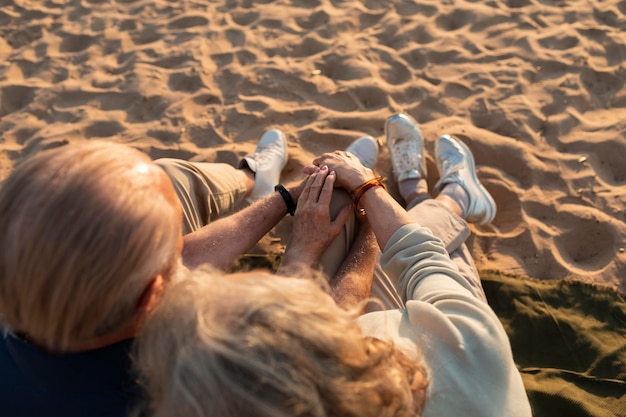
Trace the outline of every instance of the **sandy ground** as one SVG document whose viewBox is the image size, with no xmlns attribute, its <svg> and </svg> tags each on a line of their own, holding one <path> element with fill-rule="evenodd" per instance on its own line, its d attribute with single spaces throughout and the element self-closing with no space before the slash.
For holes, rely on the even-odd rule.
<svg viewBox="0 0 626 417">
<path fill-rule="evenodd" d="M 300 167 L 319 153 L 345 147 L 356 137 L 369 133 L 383 144 L 376 171 L 390 178 L 391 169 L 382 131 L 386 117 L 401 111 L 416 117 L 425 135 L 431 185 L 438 176 L 432 157 L 436 136 L 446 133 L 457 135 L 473 149 L 481 180 L 497 201 L 499 210 L 493 225 L 475 227 L 469 245 L 480 269 L 497 269 L 544 279 L 572 278 L 626 288 L 626 0 L 387 1 L 383 0 L 135 0 L 2 0 L 0 10 L 0 179 L 6 177 L 16 163 L 40 150 L 66 143 L 97 139 L 127 143 L 153 156 L 234 163 L 244 154 L 252 151 L 264 130 L 281 128 L 289 138 L 290 161 L 283 172 L 283 183 L 301 178 Z M 266 238 L 258 250 L 281 253 L 290 227 L 289 218 Z M 390 191 L 399 198 L 392 180 L 387 181 Z"/>
</svg>

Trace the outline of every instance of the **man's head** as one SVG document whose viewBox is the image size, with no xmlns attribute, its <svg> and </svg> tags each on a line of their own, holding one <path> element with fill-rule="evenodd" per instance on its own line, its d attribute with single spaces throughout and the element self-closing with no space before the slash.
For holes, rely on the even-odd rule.
<svg viewBox="0 0 626 417">
<path fill-rule="evenodd" d="M 181 215 L 180 207 L 169 179 L 147 156 L 126 146 L 103 142 L 89 142 L 45 151 L 25 161 L 12 172 L 0 189 L 0 315 L 11 330 L 22 333 L 39 345 L 54 351 L 71 349 L 127 326 L 136 319 L 146 289 L 157 276 L 168 278 L 179 263 Z"/>
<path fill-rule="evenodd" d="M 319 416 L 383 416 L 394 417 L 419 415 L 423 404 L 426 381 L 423 367 L 411 360 L 392 345 L 363 335 L 355 319 L 357 312 L 344 311 L 312 280 L 280 277 L 258 272 L 228 275 L 215 271 L 196 270 L 168 289 L 146 321 L 138 340 L 137 364 L 144 377 L 146 389 L 150 398 L 149 407 L 154 416 L 184 415 L 189 417 L 234 416 L 276 417 Z"/>
</svg>

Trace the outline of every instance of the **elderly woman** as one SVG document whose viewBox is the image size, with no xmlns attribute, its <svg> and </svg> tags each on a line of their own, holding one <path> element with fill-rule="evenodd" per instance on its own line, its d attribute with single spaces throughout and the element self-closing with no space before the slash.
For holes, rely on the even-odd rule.
<svg viewBox="0 0 626 417">
<path fill-rule="evenodd" d="M 306 171 L 310 176 L 298 201 L 293 236 L 285 256 L 289 271 L 298 271 L 297 265 L 309 267 L 338 232 L 342 220 L 331 220 L 327 210 L 334 186 L 352 191 L 355 209 L 369 225 L 382 252 L 379 262 L 397 287 L 403 303 L 400 308 L 359 315 L 363 303 L 347 310 L 339 307 L 325 291 L 327 285 L 319 279 L 286 278 L 258 272 L 228 275 L 209 270 L 196 271 L 186 281 L 173 285 L 146 324 L 139 342 L 138 361 L 149 397 L 148 411 L 156 416 L 416 416 L 531 416 L 530 406 L 504 330 L 485 299 L 475 269 L 463 242 L 469 233 L 466 220 L 484 223 L 495 217 L 495 203 L 476 177 L 473 158 L 467 146 L 446 135 L 437 141 L 437 161 L 441 174 L 437 199 L 427 199 L 422 138 L 416 123 L 409 116 L 397 115 L 387 120 L 387 141 L 400 191 L 411 208 L 408 213 L 387 193 L 381 181 L 351 153 L 342 151 L 321 155 Z M 355 295 L 371 285 L 372 273 L 346 276 Z"/>
</svg>

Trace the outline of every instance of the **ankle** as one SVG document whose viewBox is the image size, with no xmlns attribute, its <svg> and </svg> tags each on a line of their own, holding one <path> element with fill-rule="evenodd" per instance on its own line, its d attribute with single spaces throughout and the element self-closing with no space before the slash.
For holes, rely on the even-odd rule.
<svg viewBox="0 0 626 417">
<path fill-rule="evenodd" d="M 248 197 L 251 193 L 254 187 L 255 183 L 255 174 L 249 167 L 245 166 L 246 167 L 238 168 L 237 170 L 240 176 L 240 180 L 245 186 L 246 192 L 244 197 Z"/>
<path fill-rule="evenodd" d="M 449 208 L 452 212 L 462 218 L 463 218 L 463 210 L 455 200 L 446 195 L 439 194 L 435 199 L 437 201 L 443 204 Z"/>
<path fill-rule="evenodd" d="M 428 186 L 426 180 L 423 178 L 416 178 L 414 179 L 406 179 L 398 182 L 398 188 L 399 192 L 402 197 L 407 203 L 413 200 L 417 197 L 428 193 Z"/>
<path fill-rule="evenodd" d="M 463 217 L 466 212 L 469 205 L 469 197 L 466 191 L 460 184 L 452 182 L 445 185 L 437 197 L 437 199 L 447 205 L 459 216 Z"/>
</svg>

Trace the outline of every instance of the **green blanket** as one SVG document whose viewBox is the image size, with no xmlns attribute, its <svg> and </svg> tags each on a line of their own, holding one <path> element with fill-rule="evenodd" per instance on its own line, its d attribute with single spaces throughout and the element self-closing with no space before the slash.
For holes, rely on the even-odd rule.
<svg viewBox="0 0 626 417">
<path fill-rule="evenodd" d="M 626 304 L 624 296 L 615 291 L 578 282 L 562 281 L 541 281 L 489 271 L 481 271 L 481 277 L 488 300 L 503 324 L 510 338 L 515 359 L 521 373 L 533 410 L 534 417 L 626 417 Z M 242 271 L 259 268 L 275 270 L 280 262 L 280 257 L 261 255 L 246 255 L 233 269 Z"/>
<path fill-rule="evenodd" d="M 507 275 L 492 271 L 482 271 L 480 275 L 490 304 L 501 320 L 510 338 L 514 356 L 523 378 L 531 403 L 535 417 L 626 416 L 626 304 L 624 296 L 615 291 L 578 282 L 564 281 L 541 281 Z"/>
</svg>

